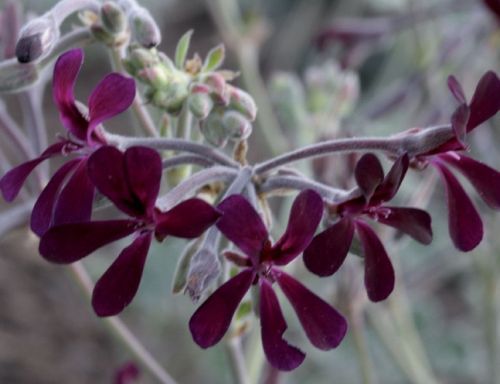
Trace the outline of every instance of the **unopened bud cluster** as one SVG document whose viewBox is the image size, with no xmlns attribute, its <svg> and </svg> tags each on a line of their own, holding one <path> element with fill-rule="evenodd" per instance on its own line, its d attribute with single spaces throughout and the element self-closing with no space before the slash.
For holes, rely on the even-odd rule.
<svg viewBox="0 0 500 384">
<path fill-rule="evenodd" d="M 211 50 L 203 62 L 197 54 L 191 60 L 186 60 L 191 31 L 180 39 L 177 49 L 175 61 L 153 49 L 148 49 L 136 45 L 130 47 L 124 65 L 130 74 L 146 85 L 145 95 L 148 103 L 170 114 L 177 115 L 185 108 L 199 121 L 200 130 L 205 138 L 210 144 L 220 147 L 225 146 L 229 140 L 239 141 L 248 138 L 252 130 L 252 123 L 256 117 L 257 109 L 253 98 L 246 92 L 228 83 L 237 75 L 229 71 L 218 70 L 224 59 L 224 47 L 220 45 Z"/>
</svg>

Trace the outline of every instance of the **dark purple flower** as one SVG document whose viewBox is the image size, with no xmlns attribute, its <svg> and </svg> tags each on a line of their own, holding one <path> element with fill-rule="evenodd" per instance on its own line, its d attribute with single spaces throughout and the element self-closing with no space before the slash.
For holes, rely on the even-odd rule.
<svg viewBox="0 0 500 384">
<path fill-rule="evenodd" d="M 117 371 L 114 376 L 113 384 L 129 384 L 136 383 L 139 378 L 140 374 L 140 370 L 134 362 L 127 362 L 120 367 Z"/>
<path fill-rule="evenodd" d="M 417 161 L 424 164 L 430 164 L 437 169 L 446 187 L 448 204 L 449 226 L 449 232 L 454 245 L 460 250 L 465 252 L 474 249 L 481 241 L 483 237 L 483 223 L 476 208 L 450 169 L 454 168 L 466 177 L 486 203 L 493 209 L 500 209 L 500 173 L 486 165 L 460 153 L 466 148 L 465 140 L 468 133 L 487 120 L 494 116 L 500 109 L 500 80 L 494 72 L 488 71 L 480 80 L 476 88 L 471 102 L 467 103 L 464 92 L 459 82 L 451 75 L 448 80 L 448 85 L 450 90 L 459 104 L 451 118 L 451 123 L 455 133 L 455 137 L 437 149 L 417 157 Z"/>
<path fill-rule="evenodd" d="M 83 49 L 74 49 L 60 56 L 55 64 L 53 80 L 53 97 L 59 111 L 61 120 L 68 133 L 67 137 L 50 146 L 37 158 L 24 163 L 6 173 L 0 180 L 0 189 L 5 200 L 12 201 L 17 195 L 29 174 L 42 162 L 52 157 L 74 155 L 73 159 L 65 163 L 53 176 L 40 195 L 33 209 L 31 220 L 31 229 L 40 236 L 52 225 L 89 220 L 91 215 L 94 187 L 88 177 L 86 170 L 86 164 L 88 157 L 93 151 L 106 143 L 99 126 L 104 121 L 126 110 L 135 99 L 135 81 L 116 73 L 109 74 L 96 86 L 88 100 L 88 113 L 75 99 L 73 89 L 83 61 Z"/>
<path fill-rule="evenodd" d="M 41 238 L 39 250 L 42 256 L 55 263 L 71 263 L 81 259 L 103 246 L 132 234 L 136 234 L 133 242 L 123 250 L 115 261 L 98 281 L 93 291 L 92 304 L 95 311 L 99 316 L 110 316 L 121 312 L 132 300 L 138 289 L 147 255 L 153 236 L 160 242 L 168 235 L 185 238 L 194 238 L 199 236 L 218 219 L 220 213 L 207 203 L 199 199 L 194 198 L 183 201 L 166 212 L 161 211 L 154 206 L 159 192 L 162 172 L 162 163 L 159 154 L 152 149 L 145 147 L 131 147 L 124 153 L 111 146 L 102 146 L 91 155 L 87 162 L 88 174 L 95 187 L 130 218 L 117 220 L 93 221 L 56 225 L 47 230 Z"/>
<path fill-rule="evenodd" d="M 366 219 L 371 219 L 395 228 L 409 235 L 423 244 L 428 244 L 432 241 L 431 218 L 424 210 L 413 208 L 388 206 L 382 205 L 387 201 L 391 200 L 396 194 L 407 171 L 409 160 L 406 154 L 397 159 L 389 172 L 385 177 L 381 164 L 374 154 L 366 154 L 358 162 L 355 169 L 355 177 L 362 195 L 331 208 L 340 218 L 334 224 L 314 237 L 311 243 L 304 252 L 304 261 L 307 268 L 318 276 L 329 276 L 335 273 L 343 263 L 349 251 L 355 232 L 357 232 L 363 248 L 365 265 L 365 284 L 369 298 L 373 301 L 382 301 L 393 291 L 395 281 L 394 270 L 391 262 L 382 243 L 371 227 L 367 224 Z"/>
<path fill-rule="evenodd" d="M 483 0 L 483 4 L 484 3 L 486 7 L 488 7 L 490 11 L 494 14 L 498 21 L 500 21 L 500 0 Z"/>
<path fill-rule="evenodd" d="M 321 197 L 311 189 L 299 193 L 292 207 L 286 231 L 274 245 L 270 241 L 267 229 L 256 211 L 246 199 L 238 195 L 233 195 L 224 200 L 218 207 L 224 214 L 217 223 L 218 229 L 244 253 L 244 256 L 233 252 L 227 252 L 228 259 L 244 269 L 217 289 L 198 309 L 193 315 L 189 323 L 190 330 L 196 343 L 203 348 L 207 348 L 219 342 L 229 328 L 233 316 L 239 304 L 252 285 L 258 286 L 259 298 L 259 307 L 264 351 L 268 360 L 273 367 L 286 371 L 293 370 L 301 364 L 305 357 L 304 353 L 283 339 L 283 334 L 287 328 L 277 297 L 272 287 L 272 283 L 277 283 L 293 307 L 311 343 L 319 349 L 326 350 L 337 347 L 345 335 L 347 328 L 347 324 L 343 316 L 332 307 L 278 267 L 288 264 L 301 254 L 310 242 L 321 219 L 323 210 L 323 203 Z"/>
</svg>

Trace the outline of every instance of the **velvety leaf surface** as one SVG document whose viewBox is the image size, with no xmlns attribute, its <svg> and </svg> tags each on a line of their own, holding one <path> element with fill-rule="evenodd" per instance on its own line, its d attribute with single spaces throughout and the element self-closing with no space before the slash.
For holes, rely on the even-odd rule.
<svg viewBox="0 0 500 384">
<path fill-rule="evenodd" d="M 86 140 L 88 122 L 78 109 L 75 103 L 74 92 L 74 87 L 77 77 L 82 65 L 84 56 L 83 49 L 73 49 L 61 55 L 56 62 L 54 69 L 53 82 L 53 97 L 59 111 L 60 118 L 65 128 L 80 140 Z"/>
<path fill-rule="evenodd" d="M 88 255 L 103 246 L 119 239 L 126 237 L 136 230 L 136 222 L 129 220 L 110 220 L 108 221 L 101 221 L 78 223 L 73 223 L 52 227 L 42 236 L 39 247 L 40 254 L 46 259 L 52 262 L 65 264 L 74 262 Z"/>
<path fill-rule="evenodd" d="M 243 196 L 237 195 L 232 195 L 222 201 L 217 207 L 223 214 L 216 224 L 218 229 L 231 241 L 247 255 L 251 258 L 255 265 L 258 261 L 258 257 L 263 247 L 264 242 L 268 239 L 268 233 L 266 228 L 259 215 L 252 206 Z"/>
<path fill-rule="evenodd" d="M 393 227 L 409 235 L 418 241 L 424 244 L 431 244 L 432 239 L 431 216 L 425 211 L 417 208 L 395 207 L 384 206 L 381 209 L 379 214 L 376 210 L 373 215 L 371 215 L 374 220 Z"/>
<path fill-rule="evenodd" d="M 39 236 L 42 236 L 51 225 L 55 203 L 57 197 L 61 187 L 67 176 L 80 162 L 80 159 L 75 159 L 66 163 L 62 166 L 59 169 L 52 177 L 39 196 L 33 208 L 31 216 L 30 225 L 33 232 Z"/>
<path fill-rule="evenodd" d="M 378 158 L 374 155 L 369 153 L 362 156 L 356 165 L 355 170 L 355 178 L 358 185 L 362 192 L 365 197 L 366 201 L 370 200 L 375 190 L 382 182 L 384 178 L 384 174 L 383 169 Z"/>
<path fill-rule="evenodd" d="M 291 208 L 289 220 L 286 231 L 273 247 L 276 251 L 277 256 L 274 260 L 275 265 L 286 265 L 296 257 L 301 254 L 311 241 L 322 217 L 323 211 L 323 201 L 320 195 L 312 190 L 304 190 L 296 198 Z"/>
<path fill-rule="evenodd" d="M 138 237 L 127 247 L 122 251 L 118 257 L 97 282 L 94 288 L 92 298 L 92 305 L 96 314 L 101 317 L 117 315 L 132 301 L 138 290 L 152 237 L 151 233 L 146 233 Z"/>
<path fill-rule="evenodd" d="M 481 242 L 483 235 L 483 224 L 478 212 L 468 196 L 453 174 L 443 165 L 437 162 L 432 163 L 437 167 L 446 187 L 448 204 L 448 220 L 450 236 L 455 246 L 460 250 L 466 252 L 472 250 Z"/>
<path fill-rule="evenodd" d="M 214 345 L 220 341 L 229 328 L 232 318 L 239 304 L 250 287 L 253 281 L 255 274 L 251 269 L 246 269 L 222 285 L 198 308 L 189 321 L 189 327 L 194 340 L 201 348 L 207 348 Z"/>
<path fill-rule="evenodd" d="M 92 212 L 92 208 L 94 195 L 94 186 L 88 176 L 87 172 L 86 159 L 82 159 L 71 176 L 66 184 L 61 191 L 57 199 L 54 212 L 53 225 L 57 225 L 78 222 L 84 222 L 90 220 Z"/>
<path fill-rule="evenodd" d="M 395 282 L 395 275 L 393 267 L 383 245 L 378 237 L 371 227 L 362 221 L 356 220 L 355 225 L 363 247 L 365 263 L 365 276 L 364 274 L 365 285 L 369 299 L 374 302 L 382 301 L 387 298 L 394 288 Z"/>
<path fill-rule="evenodd" d="M 306 249 L 303 256 L 304 262 L 309 271 L 319 276 L 329 276 L 335 273 L 343 263 L 349 251 L 352 241 L 354 233 L 354 226 L 352 222 L 349 218 L 343 218 L 319 234 L 314 237 L 312 241 Z"/>
<path fill-rule="evenodd" d="M 287 325 L 284 318 L 277 298 L 270 284 L 266 280 L 261 280 L 260 291 L 260 304 L 261 332 L 263 348 L 267 359 L 271 365 L 277 369 L 285 371 L 290 371 L 296 368 L 303 362 L 305 355 L 301 350 L 291 345 L 283 339 L 283 335 L 287 328 Z"/>
<path fill-rule="evenodd" d="M 216 222 L 220 216 L 220 212 L 204 201 L 197 198 L 191 198 L 178 204 L 166 212 L 161 212 L 157 211 L 156 216 L 156 225 L 155 229 L 156 237 L 160 240 L 169 235 L 184 238 L 194 238 L 199 236 L 207 229 Z"/>
<path fill-rule="evenodd" d="M 100 81 L 93 91 L 88 101 L 89 115 L 89 132 L 87 132 L 87 137 L 90 136 L 92 129 L 104 121 L 126 110 L 132 103 L 135 97 L 135 81 L 131 78 L 126 77 L 117 73 L 112 73 L 107 75 L 104 79 Z"/>
<path fill-rule="evenodd" d="M 347 330 L 347 323 L 344 317 L 330 305 L 289 275 L 281 271 L 277 276 L 277 282 L 292 305 L 309 339 L 314 346 L 322 350 L 328 350 L 337 347 L 343 339 Z"/>
<path fill-rule="evenodd" d="M 500 172 L 482 163 L 464 155 L 457 153 L 445 154 L 439 155 L 439 157 L 455 167 L 468 179 L 482 198 L 491 208 L 500 209 Z"/>
</svg>

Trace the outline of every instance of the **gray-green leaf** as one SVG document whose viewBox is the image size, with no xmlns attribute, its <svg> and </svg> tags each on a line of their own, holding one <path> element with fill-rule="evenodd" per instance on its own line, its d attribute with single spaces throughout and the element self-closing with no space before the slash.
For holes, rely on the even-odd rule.
<svg viewBox="0 0 500 384">
<path fill-rule="evenodd" d="M 191 37 L 193 33 L 192 29 L 188 31 L 180 38 L 176 48 L 175 59 L 175 63 L 177 67 L 177 68 L 182 69 L 184 68 L 184 64 L 186 59 L 190 44 Z"/>
</svg>

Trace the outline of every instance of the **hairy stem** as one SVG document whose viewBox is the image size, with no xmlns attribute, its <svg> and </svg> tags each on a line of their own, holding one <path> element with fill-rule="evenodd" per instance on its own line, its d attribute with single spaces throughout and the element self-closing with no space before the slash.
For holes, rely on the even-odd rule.
<svg viewBox="0 0 500 384">
<path fill-rule="evenodd" d="M 263 174 L 283 165 L 289 164 L 304 159 L 310 159 L 330 155 L 334 153 L 353 152 L 382 151 L 396 156 L 406 152 L 410 157 L 432 151 L 453 138 L 454 136 L 451 125 L 443 125 L 424 129 L 416 133 L 404 133 L 386 138 L 350 138 L 330 140 L 300 148 L 260 163 L 255 166 L 255 174 Z"/>
<path fill-rule="evenodd" d="M 263 194 L 267 194 L 280 189 L 291 189 L 296 190 L 313 189 L 325 199 L 333 203 L 339 203 L 360 195 L 359 190 L 358 189 L 347 191 L 330 187 L 310 179 L 304 177 L 290 176 L 272 176 L 263 183 L 259 188 L 259 192 Z"/>
<path fill-rule="evenodd" d="M 218 164 L 235 168 L 239 168 L 239 164 L 224 153 L 206 145 L 192 142 L 187 140 L 181 139 L 153 138 L 136 138 L 117 135 L 106 133 L 105 136 L 108 143 L 112 144 L 124 149 L 133 146 L 147 146 L 159 150 L 171 150 L 179 152 L 186 152 L 195 154 L 208 159 Z"/>
<path fill-rule="evenodd" d="M 237 170 L 225 167 L 215 166 L 210 168 L 197 172 L 181 183 L 172 189 L 166 194 L 159 198 L 156 203 L 159 209 L 166 210 L 173 206 L 184 199 L 189 195 L 205 185 L 215 181 L 228 181 L 233 179 L 237 176 L 238 172 Z"/>
<path fill-rule="evenodd" d="M 95 41 L 95 40 L 89 28 L 83 27 L 69 32 L 63 36 L 55 43 L 54 47 L 48 55 L 40 60 L 37 64 L 38 69 L 44 68 L 48 65 L 59 56 L 66 51 L 77 46 L 83 46 L 91 43 Z"/>
<path fill-rule="evenodd" d="M 226 343 L 226 349 L 230 362 L 230 366 L 232 370 L 235 381 L 236 384 L 252 384 L 249 379 L 246 367 L 245 360 L 242 349 L 241 344 L 241 337 L 229 337 Z"/>
<path fill-rule="evenodd" d="M 142 98 L 138 91 L 132 104 L 132 109 L 141 127 L 146 134 L 153 137 L 158 137 L 159 133 L 142 99 Z M 111 57 L 114 68 L 119 72 L 127 75 L 122 62 L 123 56 L 123 50 L 119 47 L 118 47 L 111 50 Z"/>
<path fill-rule="evenodd" d="M 136 337 L 118 317 L 111 317 L 103 319 L 113 331 L 116 336 L 129 350 L 147 370 L 163 384 L 176 384 L 176 382 L 170 375 L 155 359 L 146 349 Z M 91 298 L 93 287 L 93 283 L 89 275 L 81 262 L 75 262 L 70 267 L 73 276 L 83 290 L 87 297 Z"/>
<path fill-rule="evenodd" d="M 367 346 L 363 315 L 359 308 L 354 305 L 350 305 L 348 312 L 349 325 L 357 355 L 363 384 L 370 384 L 374 383 L 374 376 L 373 363 Z"/>
</svg>

